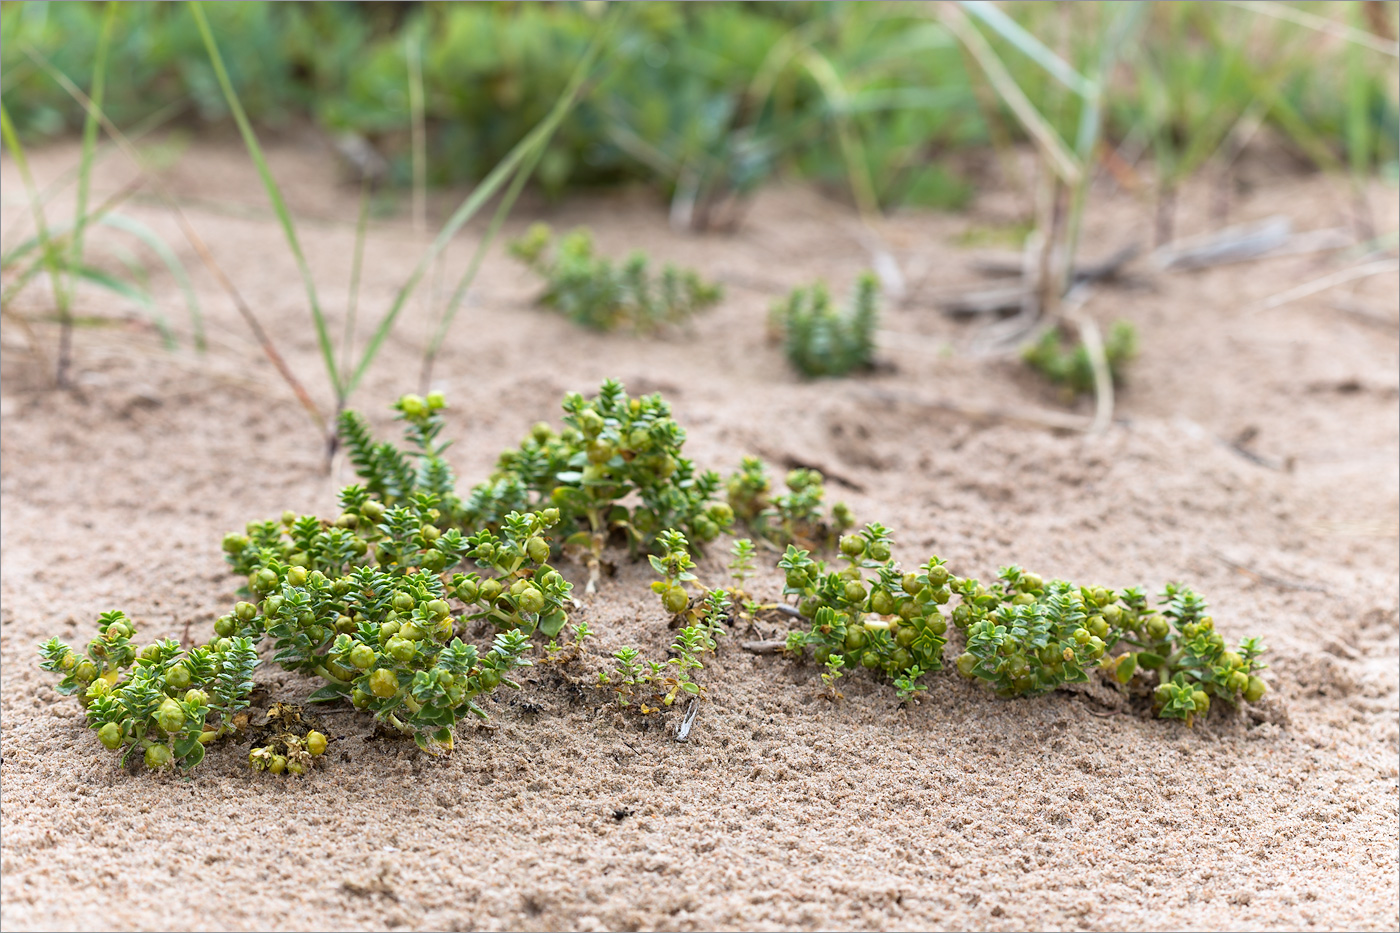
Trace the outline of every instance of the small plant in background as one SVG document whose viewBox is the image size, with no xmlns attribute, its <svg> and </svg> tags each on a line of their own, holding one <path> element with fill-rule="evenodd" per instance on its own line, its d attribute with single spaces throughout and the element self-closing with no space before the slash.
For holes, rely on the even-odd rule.
<svg viewBox="0 0 1400 933">
<path fill-rule="evenodd" d="M 811 647 L 816 663 L 827 665 L 832 656 L 841 656 L 842 664 L 827 671 L 832 675 L 844 668 L 862 667 L 881 671 L 891 678 L 904 677 L 905 685 L 900 692 L 912 694 L 913 684 L 924 672 L 940 669 L 947 625 L 938 607 L 949 600 L 948 572 L 937 557 L 915 571 L 903 573 L 891 556 L 891 538 L 885 527 L 872 522 L 860 533 L 845 536 L 840 539 L 840 552 L 849 566 L 838 572 L 811 558 L 808 552 L 790 545 L 778 566 L 786 573 L 785 595 L 796 596 L 800 613 L 811 622 L 809 632 L 793 631 L 787 637 L 788 651 L 799 652 Z M 836 678 L 822 678 L 830 688 Z"/>
<path fill-rule="evenodd" d="M 843 312 L 833 307 L 826 285 L 820 282 L 808 287 L 794 289 L 785 301 L 772 306 L 770 318 L 777 333 L 781 335 L 786 356 L 794 368 L 806 378 L 841 376 L 871 367 L 874 349 L 874 334 L 878 312 L 878 282 L 873 273 L 866 273 L 858 279 L 849 309 Z"/>
<path fill-rule="evenodd" d="M 122 751 L 123 763 L 139 751 L 147 768 L 154 770 L 174 765 L 189 771 L 202 761 L 206 745 L 245 726 L 253 670 L 259 661 L 251 638 L 222 638 L 214 644 L 185 651 L 173 640 L 158 641 L 138 651 L 132 641 L 136 628 L 121 611 L 111 611 L 98 617 L 99 638 L 92 640 L 81 655 L 55 638 L 40 646 L 42 669 L 63 675 L 55 689 L 66 695 L 77 695 L 87 712 L 88 723 L 106 749 Z"/>
<path fill-rule="evenodd" d="M 784 545 L 795 543 L 809 549 L 832 549 L 839 535 L 854 525 L 854 518 L 845 503 L 838 502 L 833 505 L 829 516 L 822 513 L 825 494 L 824 478 L 819 471 L 799 468 L 790 471 L 784 479 L 788 492 L 774 496 L 766 465 L 758 458 L 744 457 L 740 468 L 726 480 L 727 499 L 735 517 L 761 538 L 773 544 Z"/>
<path fill-rule="evenodd" d="M 547 289 L 538 301 L 584 326 L 601 331 L 628 329 L 645 334 L 665 325 L 680 323 L 720 300 L 722 293 L 720 286 L 702 281 L 696 272 L 665 265 L 657 278 L 650 273 L 648 259 L 642 252 L 634 252 L 619 266 L 606 258 L 595 255 L 591 233 L 578 229 L 552 243 L 552 230 L 545 224 L 534 224 L 521 239 L 510 243 L 510 252 L 547 280 Z"/>
<path fill-rule="evenodd" d="M 1063 332 L 1057 327 L 1051 327 L 1044 332 L 1038 340 L 1024 349 L 1022 356 L 1025 362 L 1063 390 L 1067 397 L 1091 393 L 1095 390 L 1093 364 L 1083 342 L 1067 345 Z M 1116 321 L 1104 342 L 1104 354 L 1114 383 L 1121 383 L 1127 366 L 1137 353 L 1137 333 L 1131 322 Z"/>
</svg>

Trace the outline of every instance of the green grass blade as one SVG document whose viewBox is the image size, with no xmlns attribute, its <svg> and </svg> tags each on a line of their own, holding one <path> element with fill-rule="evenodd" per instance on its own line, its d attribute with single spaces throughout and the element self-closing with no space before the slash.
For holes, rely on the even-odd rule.
<svg viewBox="0 0 1400 933">
<path fill-rule="evenodd" d="M 408 73 L 408 89 L 412 159 L 412 175 L 413 221 L 415 232 L 426 229 L 426 129 L 424 117 L 424 89 L 420 38 L 415 31 L 406 29 L 404 39 Z"/>
<path fill-rule="evenodd" d="M 1034 62 L 1067 88 L 1082 98 L 1088 99 L 1098 94 L 1098 82 L 1085 77 L 997 7 L 985 0 L 958 0 L 961 7 L 982 21 L 1029 59 Z"/>
<path fill-rule="evenodd" d="M 371 180 L 366 176 L 361 181 L 361 195 L 356 228 L 356 238 L 353 256 L 347 310 L 344 325 L 342 349 L 341 373 L 347 373 L 351 370 L 354 331 L 358 305 L 364 247 L 366 238 L 370 203 Z"/>
<path fill-rule="evenodd" d="M 135 237 L 157 256 L 175 279 L 183 295 L 190 316 L 194 343 L 197 350 L 203 352 L 206 348 L 206 342 L 202 312 L 191 282 L 182 263 L 168 244 L 148 226 L 132 218 L 119 214 L 111 214 L 99 220 L 101 224 L 127 233 Z"/>
<path fill-rule="evenodd" d="M 7 109 L 0 100 L 0 137 L 9 150 L 22 179 L 34 218 L 44 267 L 49 274 L 61 322 L 68 326 L 70 314 L 61 278 L 60 261 L 50 236 L 42 207 L 38 199 L 38 190 L 29 167 L 25 153 L 15 130 Z M 56 382 L 61 386 L 66 379 L 67 356 L 67 343 L 62 341 L 56 371 Z"/>
<path fill-rule="evenodd" d="M 1346 108 L 1345 129 L 1348 160 L 1354 182 L 1358 185 L 1363 183 L 1369 170 L 1370 140 L 1369 86 L 1360 56 L 1350 54 L 1346 59 Z M 1360 17 L 1360 2 L 1353 2 L 1348 5 L 1354 17 Z"/>
<path fill-rule="evenodd" d="M 431 379 L 432 367 L 450 328 L 490 246 L 498 235 L 518 196 L 534 170 L 547 147 L 547 141 L 535 147 L 516 172 L 469 264 L 450 297 L 424 355 L 421 379 L 422 389 L 426 392 Z"/>
<path fill-rule="evenodd" d="M 106 66 L 117 5 L 114 0 L 108 0 L 102 22 L 95 52 L 92 81 L 89 96 L 94 106 L 86 111 L 83 130 L 72 238 L 69 245 L 70 263 L 76 267 L 82 264 L 84 232 L 88 221 L 87 206 L 99 128 L 98 114 L 104 98 Z"/>
<path fill-rule="evenodd" d="M 572 75 L 569 83 L 546 118 L 519 143 L 508 154 L 469 195 L 448 220 L 399 292 L 378 325 L 363 353 L 359 364 L 344 387 L 344 395 L 348 396 L 356 388 L 374 359 L 407 301 L 429 267 L 464 224 L 471 219 L 505 182 L 536 146 L 546 146 L 559 125 L 570 110 L 601 51 L 604 43 L 620 18 L 623 6 L 615 5 L 610 11 Z"/>
<path fill-rule="evenodd" d="M 163 343 L 167 349 L 174 350 L 177 345 L 174 334 L 167 319 L 159 311 L 149 294 L 132 283 L 124 281 L 100 269 L 86 265 L 77 265 L 70 270 L 70 274 L 76 279 L 106 290 L 139 306 L 151 320 L 161 335 Z"/>
<path fill-rule="evenodd" d="M 944 23 L 960 40 L 978 64 L 998 95 L 1045 154 L 1063 182 L 1071 186 L 1077 183 L 1084 168 L 1048 120 L 1038 111 L 1015 81 L 990 45 L 958 6 L 946 7 Z"/>
<path fill-rule="evenodd" d="M 347 392 L 335 363 L 334 354 L 325 317 L 319 302 L 313 278 L 300 244 L 292 217 L 280 190 L 267 164 L 259 143 L 229 77 L 199 0 L 190 0 L 189 6 L 207 51 L 218 82 L 261 179 L 299 269 L 307 294 L 321 352 L 328 377 L 338 399 L 343 399 Z"/>
</svg>

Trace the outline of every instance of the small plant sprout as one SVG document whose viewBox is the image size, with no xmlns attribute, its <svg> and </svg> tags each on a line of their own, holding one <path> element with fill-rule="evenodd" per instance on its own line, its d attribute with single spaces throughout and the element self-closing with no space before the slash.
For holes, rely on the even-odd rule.
<svg viewBox="0 0 1400 933">
<path fill-rule="evenodd" d="M 771 308 L 770 318 L 776 331 L 782 335 L 785 353 L 790 363 L 799 373 L 808 378 L 839 376 L 871 367 L 874 348 L 874 334 L 878 313 L 878 281 L 873 273 L 865 273 L 858 279 L 849 310 L 844 313 L 833 308 L 827 286 L 822 282 L 792 291 L 787 299 Z"/>
<path fill-rule="evenodd" d="M 839 535 L 854 525 L 854 519 L 848 507 L 840 502 L 833 504 L 829 517 L 823 511 L 825 493 L 824 478 L 819 471 L 801 468 L 790 470 L 785 479 L 786 492 L 774 496 L 766 465 L 759 458 L 745 457 L 739 469 L 726 480 L 728 502 L 737 520 L 741 521 L 760 538 L 778 545 L 796 544 L 809 549 L 833 548 Z"/>
<path fill-rule="evenodd" d="M 720 286 L 703 281 L 695 272 L 665 265 L 658 279 L 649 272 L 649 259 L 641 252 L 633 252 L 620 266 L 595 254 L 592 236 L 587 230 L 575 230 L 553 243 L 552 231 L 546 224 L 535 224 L 519 239 L 510 244 L 511 253 L 548 281 L 539 303 L 560 312 L 582 326 L 601 331 L 625 329 L 648 334 L 664 325 L 682 323 L 698 312 L 718 302 L 723 295 Z"/>
<path fill-rule="evenodd" d="M 718 639 L 728 634 L 727 627 L 731 620 L 733 604 L 728 594 L 723 590 L 716 589 L 709 592 L 705 597 L 702 607 L 702 615 L 697 626 L 705 637 L 706 648 L 712 653 L 716 653 Z"/>
<path fill-rule="evenodd" d="M 1094 391 L 1095 381 L 1092 362 L 1084 345 L 1080 343 L 1067 347 L 1064 335 L 1057 326 L 1045 331 L 1037 342 L 1027 346 L 1021 355 L 1024 361 L 1056 385 L 1060 386 L 1067 399 Z M 1116 321 L 1104 342 L 1104 354 L 1114 383 L 1121 383 L 1127 366 L 1137 353 L 1137 337 L 1135 328 L 1128 321 Z"/>
<path fill-rule="evenodd" d="M 698 656 L 714 645 L 700 626 L 687 626 L 679 631 L 675 642 L 671 647 L 672 656 L 668 661 L 669 672 L 663 677 L 661 685 L 664 689 L 661 700 L 663 705 L 669 707 L 682 694 L 702 696 L 705 688 L 691 679 L 690 672 L 702 669 L 703 665 Z"/>
<path fill-rule="evenodd" d="M 691 597 L 683 584 L 698 580 L 693 572 L 695 565 L 690 556 L 689 546 L 684 535 L 673 529 L 669 529 L 658 535 L 657 544 L 664 556 L 649 555 L 649 560 L 653 568 L 664 579 L 651 583 L 652 590 L 660 596 L 664 609 L 675 617 L 687 611 L 691 604 Z"/>
<path fill-rule="evenodd" d="M 894 679 L 894 685 L 900 700 L 906 702 L 912 701 L 917 702 L 920 693 L 927 690 L 927 686 L 918 682 L 924 672 L 917 664 L 912 666 Z"/>
<path fill-rule="evenodd" d="M 893 679 L 918 667 L 910 682 L 928 671 L 941 669 L 947 624 L 938 608 L 950 599 L 947 571 L 936 557 L 916 571 L 904 573 L 892 558 L 890 534 L 883 526 L 872 522 L 862 532 L 841 537 L 839 549 L 848 566 L 838 573 L 810 557 L 809 553 L 790 544 L 778 566 L 786 573 L 785 595 L 796 597 L 800 613 L 812 622 L 809 632 L 793 631 L 787 637 L 788 650 L 798 652 L 811 647 L 815 660 L 824 666 L 833 655 L 843 656 L 843 667 L 880 670 Z"/>
<path fill-rule="evenodd" d="M 138 651 L 132 641 L 136 628 L 122 612 L 112 611 L 98 617 L 99 637 L 90 642 L 82 656 L 54 638 L 40 647 L 42 669 L 64 675 L 55 689 L 66 695 L 76 694 L 87 711 L 87 721 L 105 748 L 122 751 L 123 764 L 137 751 L 151 770 L 176 766 L 189 771 L 202 761 L 206 745 L 238 730 L 245 724 L 254 667 L 260 662 L 249 638 L 221 638 L 215 645 L 183 650 L 172 640 L 157 641 Z"/>
<path fill-rule="evenodd" d="M 743 588 L 745 581 L 753 577 L 755 573 L 754 561 L 756 554 L 756 549 L 752 540 L 747 538 L 739 538 L 734 541 L 731 547 L 731 553 L 732 559 L 728 565 L 734 584 L 732 591 L 735 595 L 741 598 L 747 594 Z"/>
<path fill-rule="evenodd" d="M 830 654 L 825 663 L 825 670 L 820 676 L 829 698 L 834 701 L 842 699 L 843 695 L 836 686 L 838 680 L 843 676 L 842 670 L 845 665 L 845 657 L 840 654 Z"/>
</svg>

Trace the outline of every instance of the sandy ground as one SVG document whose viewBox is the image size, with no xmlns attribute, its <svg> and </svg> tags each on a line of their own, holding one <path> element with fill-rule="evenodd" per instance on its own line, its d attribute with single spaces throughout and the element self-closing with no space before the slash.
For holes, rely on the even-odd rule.
<svg viewBox="0 0 1400 933">
<path fill-rule="evenodd" d="M 1057 397 L 1015 363 L 965 353 L 981 325 L 951 323 L 931 307 L 935 294 L 975 282 L 959 237 L 1014 220 L 1014 198 L 990 193 L 967 215 L 901 214 L 886 232 L 915 288 L 884 320 L 887 370 L 856 380 L 802 384 L 762 336 L 771 299 L 820 273 L 843 291 L 868 262 L 848 213 L 807 190 L 777 187 L 758 198 L 742 231 L 728 237 L 676 235 L 647 197 L 622 195 L 530 211 L 562 227 L 590 223 L 607 252 L 642 246 L 724 280 L 728 298 L 685 332 L 653 340 L 592 335 L 529 305 L 538 283 L 499 251 L 487 264 L 439 367 L 462 481 L 474 481 L 568 390 L 589 391 L 609 375 L 672 400 L 698 463 L 729 471 L 746 452 L 824 467 L 860 517 L 890 525 L 906 564 L 940 554 L 962 572 L 990 576 L 1004 563 L 1112 586 L 1187 580 L 1206 593 L 1228 638 L 1260 633 L 1271 646 L 1271 702 L 1188 729 L 1119 710 L 1109 689 L 1006 702 L 943 672 L 915 708 L 863 675 L 846 680 L 844 702 L 821 700 L 814 669 L 724 646 L 704 675 L 710 694 L 687 744 L 671 739 L 672 721 L 626 719 L 538 668 L 519 695 L 497 694 L 490 728 L 463 727 L 453 756 L 432 761 L 406 743 L 376 739 L 360 716 L 332 715 L 332 762 L 303 781 L 250 773 L 239 745 L 215 748 L 192 780 L 122 772 L 36 665 L 35 644 L 51 636 L 85 642 L 98 611 L 123 606 L 151 637 L 208 636 L 236 587 L 218 552 L 222 533 L 287 509 L 330 513 L 348 467 L 326 471 L 308 422 L 157 202 L 137 199 L 122 209 L 162 230 L 190 268 L 210 320 L 210 353 L 164 352 L 148 328 L 128 324 L 79 330 L 76 392 L 52 392 L 17 327 L 4 328 L 0 686 L 0 913 L 5 929 L 488 929 L 1397 928 L 1397 511 L 1400 507 L 1396 275 L 1380 276 L 1264 312 L 1260 300 L 1340 267 L 1337 255 L 1300 255 L 1168 276 L 1139 261 L 1128 286 L 1100 288 L 1086 308 L 1103 325 L 1121 316 L 1137 324 L 1143 349 L 1105 437 L 951 413 L 929 401 L 1037 412 L 1057 407 Z M 240 149 L 198 144 L 168 175 L 194 222 L 318 397 L 327 397 L 300 282 Z M 288 141 L 273 151 L 329 309 L 345 305 L 355 203 L 317 146 Z M 576 676 L 626 642 L 660 653 L 670 637 L 640 565 L 625 565 L 579 613 L 602 637 Z M 1232 203 L 1231 221 L 1287 214 L 1301 230 L 1348 225 L 1350 199 L 1340 182 L 1265 168 Z M 415 386 L 427 314 L 416 301 L 353 402 L 389 432 L 388 401 Z M 374 224 L 360 330 L 362 340 L 427 241 L 399 217 Z M 1151 206 L 1125 192 L 1099 191 L 1087 215 L 1086 256 L 1151 236 Z M 1177 223 L 1182 235 L 1212 229 L 1210 190 L 1188 190 Z M 312 685 L 265 663 L 257 677 L 278 699 L 303 699 Z M 2 164 L 6 236 L 25 232 L 18 176 Z M 440 288 L 449 290 L 475 242 L 467 233 L 450 247 Z M 42 180 L 72 164 L 75 151 L 60 146 L 34 158 Z M 1383 230 L 1395 226 L 1396 192 L 1377 187 L 1370 205 Z M 154 265 L 151 282 L 182 328 L 174 283 Z M 130 175 L 114 158 L 97 179 L 98 196 L 117 190 Z M 121 318 L 130 310 L 84 294 L 81 310 Z M 16 307 L 30 316 L 45 311 L 36 287 Z M 41 321 L 34 330 L 51 358 L 55 329 Z"/>
</svg>

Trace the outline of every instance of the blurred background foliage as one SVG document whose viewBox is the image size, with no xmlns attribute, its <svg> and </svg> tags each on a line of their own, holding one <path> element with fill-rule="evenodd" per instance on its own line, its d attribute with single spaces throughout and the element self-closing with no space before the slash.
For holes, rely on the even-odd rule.
<svg viewBox="0 0 1400 933">
<path fill-rule="evenodd" d="M 559 130 L 539 164 L 535 181 L 551 197 L 577 187 L 643 181 L 690 207 L 705 208 L 784 172 L 852 194 L 860 207 L 959 206 L 970 196 L 979 152 L 1020 142 L 1025 134 L 998 97 L 987 93 L 976 65 L 941 21 L 938 5 L 893 3 L 634 3 L 610 42 L 595 81 Z M 550 110 L 597 27 L 600 3 L 247 3 L 214 3 L 206 8 L 241 102 L 255 122 L 271 131 L 309 120 L 337 136 L 354 133 L 386 158 L 393 183 L 412 181 L 410 58 L 421 59 L 427 181 L 439 185 L 479 180 Z M 1269 127 L 1300 159 L 1324 169 L 1394 170 L 1399 132 L 1394 59 L 1305 20 L 1310 16 L 1385 41 L 1394 38 L 1395 3 L 1282 4 L 1154 2 L 1104 84 L 1104 144 L 1152 156 L 1158 186 L 1168 189 L 1226 146 L 1242 127 Z M 196 125 L 226 123 L 231 118 L 190 12 L 178 2 L 125 2 L 117 10 L 104 109 L 118 126 L 130 128 L 158 118 Z M 35 52 L 84 87 L 91 73 L 103 9 L 100 3 L 3 3 L 3 94 L 13 122 L 26 142 L 78 132 L 83 110 L 35 61 Z M 1099 23 L 1113 3 L 1014 3 L 997 7 L 1075 68 L 1098 55 Z M 1070 140 L 1083 102 L 993 29 L 987 39 L 1037 110 Z"/>
</svg>

